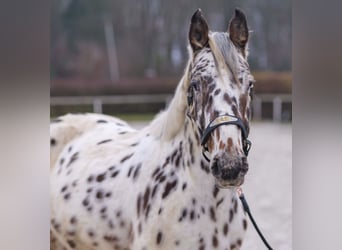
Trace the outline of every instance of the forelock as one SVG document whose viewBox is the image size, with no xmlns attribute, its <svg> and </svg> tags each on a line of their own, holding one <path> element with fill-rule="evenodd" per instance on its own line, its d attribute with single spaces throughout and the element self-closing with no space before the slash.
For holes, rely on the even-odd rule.
<svg viewBox="0 0 342 250">
<path fill-rule="evenodd" d="M 220 74 L 224 74 L 225 71 L 233 75 L 236 79 L 239 71 L 238 69 L 239 63 L 239 53 L 231 41 L 227 32 L 213 32 L 209 34 L 209 45 L 211 49 L 217 64 L 219 68 Z"/>
</svg>

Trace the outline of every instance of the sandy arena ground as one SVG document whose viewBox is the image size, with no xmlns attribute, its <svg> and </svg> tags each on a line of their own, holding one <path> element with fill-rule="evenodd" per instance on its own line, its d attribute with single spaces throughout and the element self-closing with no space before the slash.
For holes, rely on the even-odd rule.
<svg viewBox="0 0 342 250">
<path fill-rule="evenodd" d="M 260 229 L 274 250 L 287 250 L 292 249 L 292 128 L 290 124 L 262 123 L 252 123 L 250 138 L 253 144 L 249 156 L 249 171 L 247 175 L 243 189 L 253 215 Z M 266 249 L 251 223 L 249 223 L 248 231 L 243 245 L 242 250 L 261 250 Z"/>
<path fill-rule="evenodd" d="M 243 189 L 253 215 L 260 229 L 274 250 L 287 250 L 292 249 L 292 129 L 291 124 L 283 124 L 268 122 L 255 122 L 251 124 L 250 139 L 253 143 L 249 156 L 249 171 L 247 175 Z M 262 250 L 266 249 L 256 232 L 250 221 L 248 231 L 241 250 Z M 140 128 L 147 123 L 133 123 L 133 127 Z"/>
</svg>

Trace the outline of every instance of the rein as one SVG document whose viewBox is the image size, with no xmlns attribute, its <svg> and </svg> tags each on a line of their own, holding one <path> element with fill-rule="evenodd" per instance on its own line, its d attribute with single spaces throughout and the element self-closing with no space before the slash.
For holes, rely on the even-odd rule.
<svg viewBox="0 0 342 250">
<path fill-rule="evenodd" d="M 242 191 L 241 187 L 238 187 L 237 192 L 243 206 L 244 210 L 248 215 L 252 223 L 258 234 L 267 248 L 269 250 L 273 250 L 273 249 L 269 244 L 261 232 L 254 219 L 252 215 L 248 204 Z"/>
<path fill-rule="evenodd" d="M 209 162 L 210 162 L 210 160 L 208 156 L 209 151 L 207 146 L 207 142 L 211 133 L 217 128 L 223 125 L 234 125 L 238 126 L 241 130 L 242 142 L 243 146 L 243 150 L 246 156 L 248 156 L 249 151 L 251 147 L 251 141 L 247 140 L 249 131 L 248 130 L 240 118 L 235 116 L 226 114 L 227 115 L 222 115 L 217 117 L 209 123 L 209 124 L 204 131 L 205 132 L 200 131 L 201 137 L 202 153 L 205 159 Z"/>
</svg>

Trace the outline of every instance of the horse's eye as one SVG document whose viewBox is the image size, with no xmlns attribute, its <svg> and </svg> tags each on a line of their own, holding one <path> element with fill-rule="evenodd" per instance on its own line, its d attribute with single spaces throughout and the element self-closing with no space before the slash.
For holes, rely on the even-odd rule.
<svg viewBox="0 0 342 250">
<path fill-rule="evenodd" d="M 255 82 L 256 81 L 249 81 L 249 88 L 253 88 L 253 86 Z"/>
</svg>

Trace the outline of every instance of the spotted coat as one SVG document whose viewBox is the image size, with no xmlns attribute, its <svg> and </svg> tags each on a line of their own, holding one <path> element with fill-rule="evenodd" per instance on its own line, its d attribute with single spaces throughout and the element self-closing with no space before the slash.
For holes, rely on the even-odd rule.
<svg viewBox="0 0 342 250">
<path fill-rule="evenodd" d="M 236 193 L 236 185 L 222 190 L 217 187 L 217 179 L 213 176 L 210 164 L 201 155 L 200 132 L 215 114 L 215 110 L 226 108 L 234 112 L 232 102 L 237 108 L 236 114 L 248 121 L 246 114 L 248 103 L 248 80 L 237 84 L 229 75 L 223 76 L 216 67 L 214 52 L 208 48 L 203 48 L 198 51 L 194 51 L 200 42 L 195 43 L 189 38 L 193 51 L 185 74 L 177 87 L 175 95 L 167 109 L 156 117 L 148 126 L 141 130 L 136 130 L 116 118 L 99 115 L 70 115 L 58 118 L 50 127 L 52 155 L 50 173 L 51 249 L 79 249 L 84 250 L 99 249 L 162 250 L 218 249 L 231 250 L 240 248 L 247 226 L 246 218 Z M 242 153 L 240 131 L 235 127 L 217 129 L 219 135 L 213 134 L 210 140 L 210 151 L 212 155 L 223 151 L 233 155 Z M 201 96 L 195 95 L 193 102 L 197 105 L 187 103 L 193 80 L 201 78 Z M 241 103 L 236 96 L 246 94 L 246 108 L 241 109 Z M 240 59 L 238 75 L 248 78 L 241 70 L 249 71 L 241 65 L 246 61 Z M 201 13 L 197 11 L 193 18 L 202 18 Z M 225 101 L 227 92 L 232 103 Z"/>
</svg>

